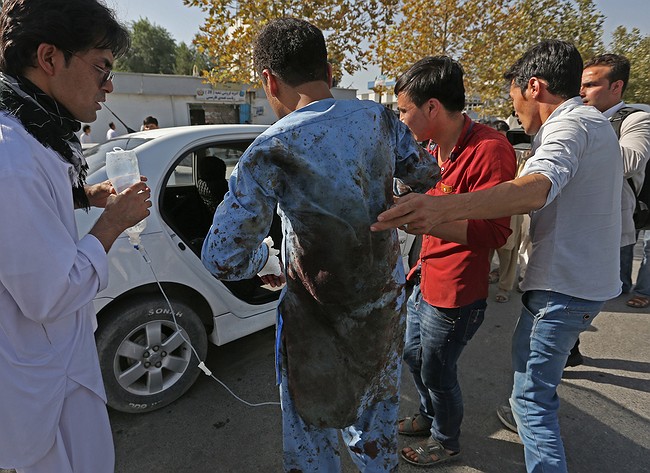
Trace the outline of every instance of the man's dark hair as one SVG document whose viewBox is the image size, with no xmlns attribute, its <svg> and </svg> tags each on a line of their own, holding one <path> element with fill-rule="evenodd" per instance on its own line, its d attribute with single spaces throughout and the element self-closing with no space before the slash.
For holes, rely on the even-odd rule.
<svg viewBox="0 0 650 473">
<path fill-rule="evenodd" d="M 529 79 L 535 77 L 546 80 L 549 92 L 564 99 L 568 99 L 579 95 L 583 68 L 583 62 L 579 52 L 575 46 L 569 42 L 558 40 L 544 40 L 527 50 L 522 57 L 517 60 L 504 75 L 505 79 L 519 87 L 523 93 L 527 88 Z"/>
<path fill-rule="evenodd" d="M 94 49 L 110 49 L 115 58 L 121 57 L 130 47 L 130 38 L 128 30 L 115 19 L 114 12 L 96 0 L 5 0 L 0 16 L 0 71 L 13 75 L 22 75 L 27 68 L 35 66 L 37 48 L 41 43 L 52 44 L 63 51 L 66 61 L 70 60 L 72 53 Z"/>
<path fill-rule="evenodd" d="M 463 70 L 461 64 L 447 56 L 430 56 L 420 60 L 412 66 L 398 79 L 394 88 L 394 94 L 405 93 L 414 104 L 419 107 L 431 98 L 437 99 L 449 111 L 462 111 L 465 107 L 465 92 L 463 80 Z"/>
<path fill-rule="evenodd" d="M 509 131 L 510 127 L 509 126 L 505 121 L 501 120 L 493 120 L 488 123 L 488 127 L 489 126 L 501 132 L 505 132 Z"/>
<path fill-rule="evenodd" d="M 109 123 L 108 127 L 112 129 L 116 127 L 115 126 L 114 122 L 109 122 Z"/>
<path fill-rule="evenodd" d="M 152 124 L 158 126 L 158 121 L 155 117 L 151 116 L 147 116 L 143 121 L 143 125 L 150 125 Z"/>
<path fill-rule="evenodd" d="M 90 131 L 91 126 L 87 124 L 83 126 L 82 130 L 84 133 L 88 131 Z"/>
<path fill-rule="evenodd" d="M 264 81 L 262 72 L 267 69 L 289 86 L 295 87 L 308 82 L 317 81 L 323 81 L 328 82 L 328 67 L 326 46 L 324 36 L 318 28 L 306 21 L 293 18 L 281 18 L 270 21 L 261 31 L 254 42 L 253 57 L 256 72 Z"/>
<path fill-rule="evenodd" d="M 607 78 L 610 84 L 619 80 L 623 81 L 622 93 L 624 93 L 629 80 L 631 66 L 629 61 L 625 56 L 616 54 L 601 54 L 603 55 L 598 55 L 589 60 L 584 66 L 585 69 L 589 67 L 598 66 L 606 66 L 610 68 Z"/>
</svg>

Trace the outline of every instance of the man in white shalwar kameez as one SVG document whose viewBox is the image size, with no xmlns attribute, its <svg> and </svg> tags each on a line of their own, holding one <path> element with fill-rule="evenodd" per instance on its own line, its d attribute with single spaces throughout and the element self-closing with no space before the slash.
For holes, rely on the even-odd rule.
<svg viewBox="0 0 650 473">
<path fill-rule="evenodd" d="M 115 58 L 126 51 L 130 43 L 128 32 L 115 20 L 113 12 L 95 0 L 7 0 L 0 15 L 0 227 L 0 468 L 14 468 L 19 473 L 108 473 L 114 471 L 114 450 L 105 402 L 105 396 L 93 334 L 93 297 L 108 284 L 107 252 L 120 233 L 148 215 L 150 191 L 143 181 L 117 195 L 108 181 L 92 186 L 84 185 L 87 168 L 76 134 L 81 122 L 94 122 L 101 103 L 113 89 L 111 68 Z M 74 208 L 105 207 L 90 233 L 79 239 L 74 217 Z"/>
</svg>

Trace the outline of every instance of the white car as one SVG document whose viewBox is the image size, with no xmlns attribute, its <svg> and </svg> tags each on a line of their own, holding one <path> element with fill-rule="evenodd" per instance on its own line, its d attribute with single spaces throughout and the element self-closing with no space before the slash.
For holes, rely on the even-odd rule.
<svg viewBox="0 0 650 473">
<path fill-rule="evenodd" d="M 200 254 L 202 243 L 212 221 L 214 211 L 227 189 L 227 180 L 243 152 L 255 138 L 268 127 L 259 125 L 207 125 L 156 129 L 124 135 L 85 151 L 89 166 L 88 184 L 106 180 L 105 153 L 116 147 L 136 150 L 141 174 L 147 176 L 153 205 L 140 240 L 152 264 L 152 269 L 139 252 L 132 247 L 124 233 L 115 243 L 109 253 L 109 285 L 94 300 L 98 323 L 96 340 L 109 406 L 120 411 L 138 413 L 158 409 L 177 399 L 193 384 L 200 372 L 188 341 L 192 344 L 201 359 L 205 360 L 208 340 L 215 345 L 221 345 L 273 325 L 279 291 L 263 285 L 259 278 L 234 282 L 217 281 L 201 263 Z M 93 208 L 90 212 L 76 211 L 79 234 L 84 236 L 89 231 L 102 210 Z M 414 237 L 400 232 L 403 259 L 407 267 Z M 279 249 L 281 241 L 281 228 L 278 216 L 269 231 Z M 181 331 L 177 330 L 168 305 L 159 289 L 156 277 L 169 298 Z M 414 261 L 418 248 L 413 247 L 409 260 Z"/>
</svg>

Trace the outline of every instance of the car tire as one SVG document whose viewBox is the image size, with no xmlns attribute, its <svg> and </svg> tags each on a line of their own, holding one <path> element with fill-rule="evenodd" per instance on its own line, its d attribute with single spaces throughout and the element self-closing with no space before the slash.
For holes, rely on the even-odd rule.
<svg viewBox="0 0 650 473">
<path fill-rule="evenodd" d="M 116 410 L 128 413 L 145 413 L 164 407 L 177 399 L 189 389 L 200 374 L 199 361 L 204 360 L 207 352 L 207 336 L 206 329 L 199 317 L 187 304 L 177 300 L 170 301 L 175 313 L 176 322 L 180 331 L 176 327 L 168 305 L 163 297 L 148 296 L 129 300 L 100 315 L 99 327 L 96 333 L 97 348 L 109 406 Z M 200 359 L 192 351 L 188 341 L 193 345 Z"/>
</svg>

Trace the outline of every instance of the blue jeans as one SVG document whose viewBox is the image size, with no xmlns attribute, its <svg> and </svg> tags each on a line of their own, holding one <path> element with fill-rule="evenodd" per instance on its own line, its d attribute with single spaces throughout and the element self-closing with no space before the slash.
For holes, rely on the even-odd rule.
<svg viewBox="0 0 650 473">
<path fill-rule="evenodd" d="M 422 297 L 420 286 L 416 285 L 407 303 L 407 321 L 404 360 L 409 367 L 420 397 L 420 413 L 432 421 L 431 428 L 432 437 L 440 442 L 445 448 L 456 452 L 460 450 L 460 428 L 463 417 L 463 405 L 461 389 L 457 377 L 457 362 L 465 346 L 483 322 L 486 305 L 485 298 L 466 306 L 449 309 L 431 306 Z"/>
<path fill-rule="evenodd" d="M 338 435 L 339 430 L 354 463 L 361 473 L 396 473 L 398 468 L 397 441 L 398 396 L 393 397 L 375 404 L 362 411 L 354 425 L 342 429 L 330 428 L 321 428 L 305 423 L 296 410 L 288 389 L 286 370 L 281 369 L 281 378 L 280 391 L 283 427 L 284 470 L 288 472 L 317 473 L 333 473 L 341 471 L 341 464 Z M 393 367 L 395 375 L 399 381 L 401 370 L 401 363 L 397 362 Z"/>
<path fill-rule="evenodd" d="M 567 358 L 580 333 L 587 329 L 603 306 L 605 302 L 585 300 L 550 291 L 527 291 L 522 298 L 523 308 L 513 335 L 512 350 L 514 381 L 510 402 L 524 448 L 527 473 L 563 473 L 567 471 L 566 460 L 560 432 L 558 416 L 559 400 L 556 390 L 560 382 Z"/>
<path fill-rule="evenodd" d="M 644 230 L 643 241 L 644 239 L 644 254 L 642 262 L 638 272 L 638 274 L 634 291 L 639 294 L 650 297 L 650 230 Z"/>
<path fill-rule="evenodd" d="M 622 293 L 629 293 L 632 288 L 632 272 L 633 258 L 635 243 L 630 245 L 622 246 L 620 249 L 620 277 L 622 284 Z"/>
</svg>

